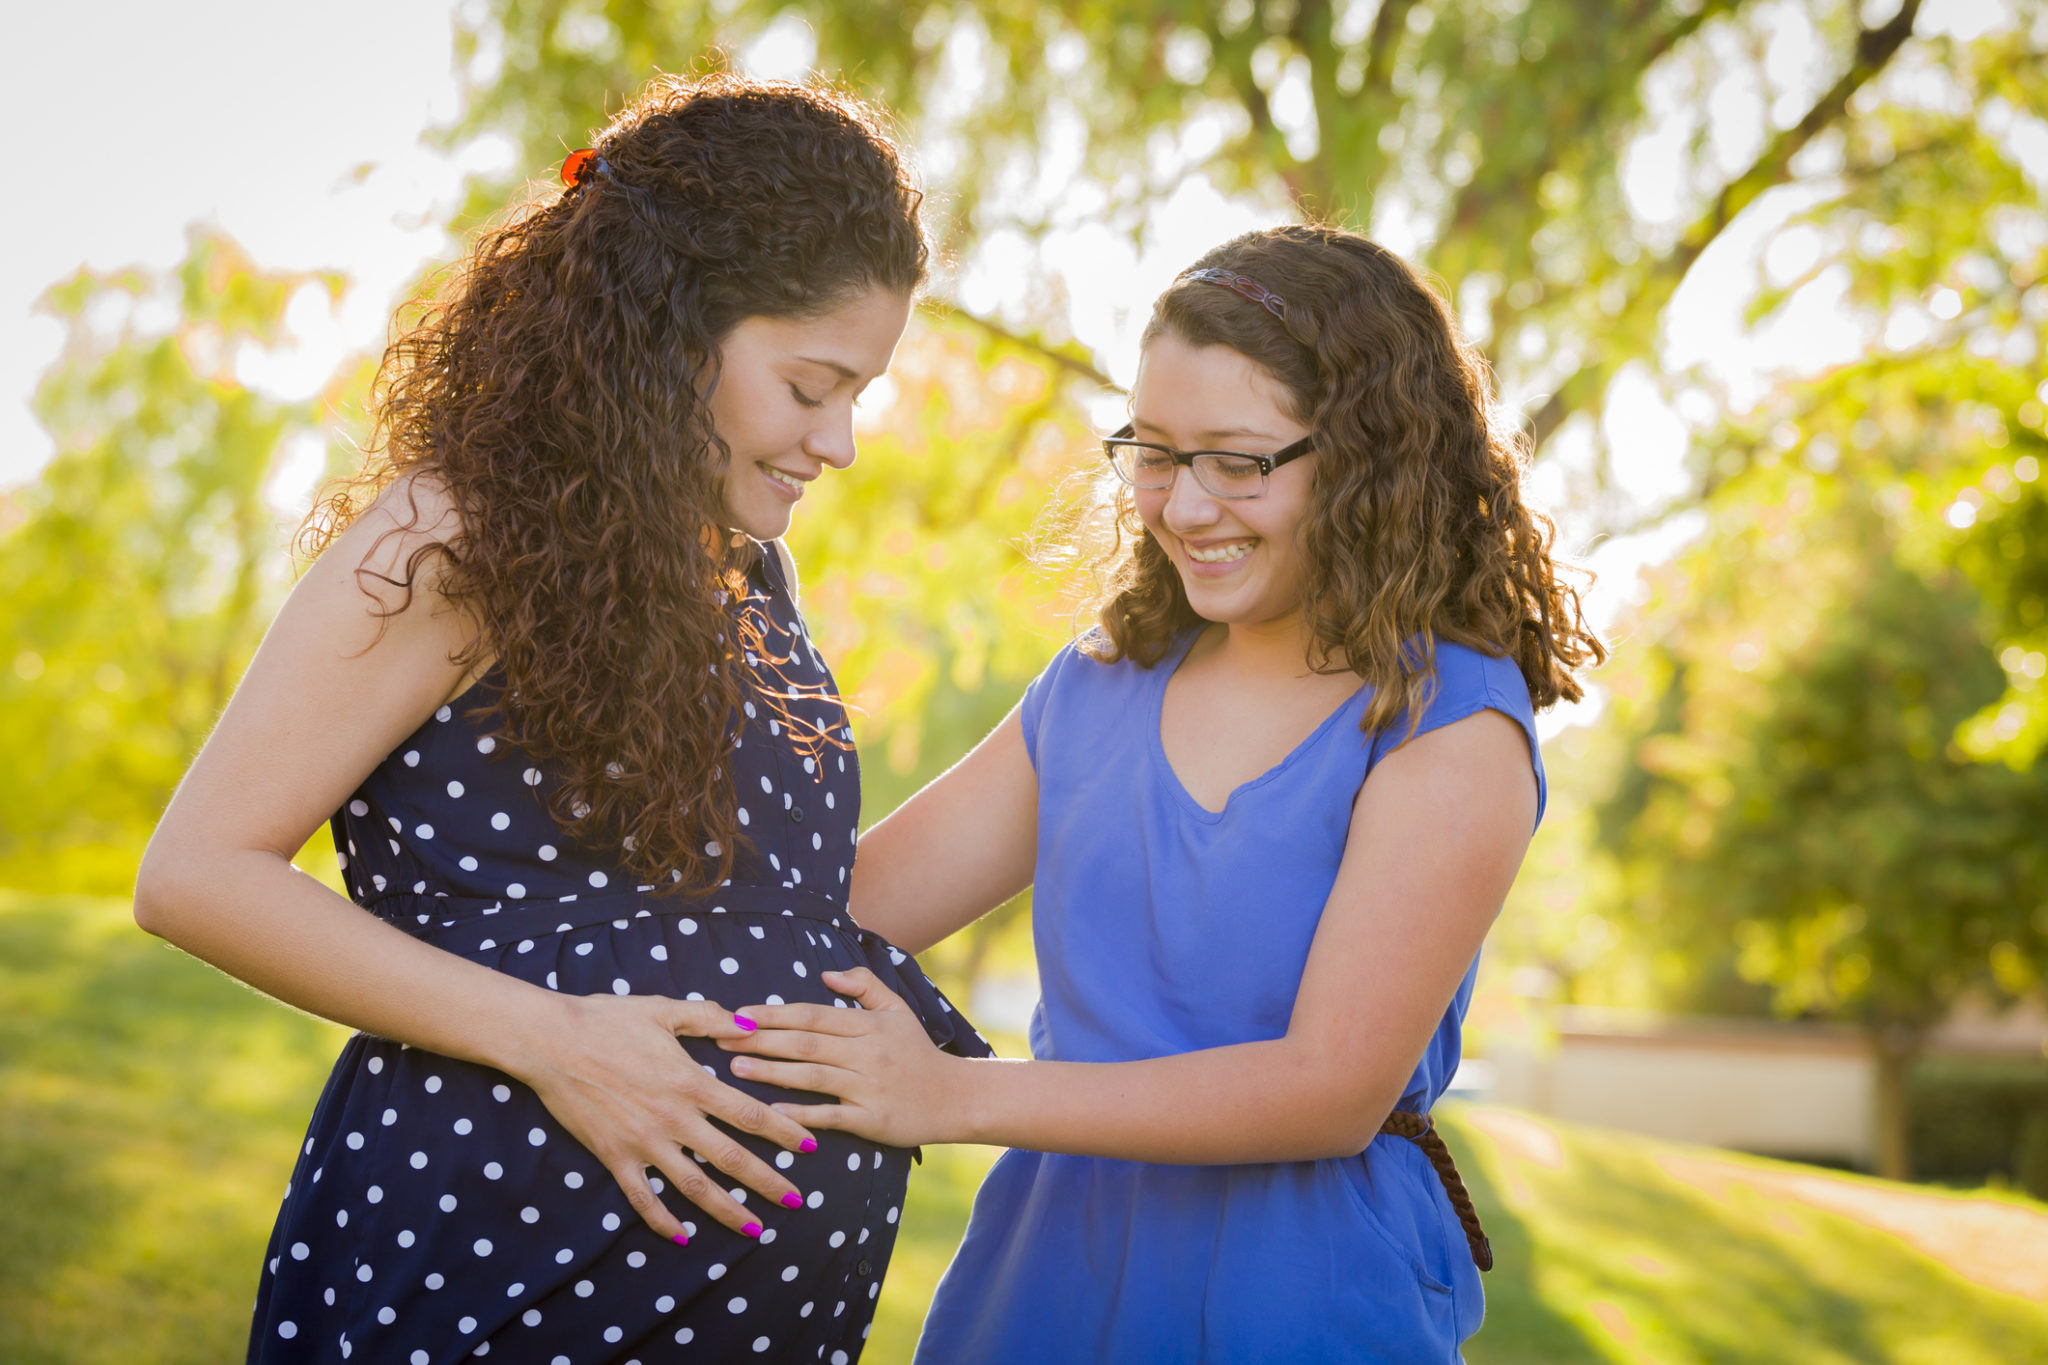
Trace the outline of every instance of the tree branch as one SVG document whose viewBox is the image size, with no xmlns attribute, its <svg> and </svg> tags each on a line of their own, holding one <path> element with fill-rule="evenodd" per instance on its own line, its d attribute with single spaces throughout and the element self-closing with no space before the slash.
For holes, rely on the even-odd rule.
<svg viewBox="0 0 2048 1365">
<path fill-rule="evenodd" d="M 1678 22 L 1657 37 L 1646 51 L 1642 65 L 1646 69 L 1667 54 L 1711 19 L 1723 13 L 1731 12 L 1742 4 L 1745 0 L 1709 0 L 1691 15 L 1681 16 Z"/>
<path fill-rule="evenodd" d="M 1126 391 L 1079 352 L 1078 343 L 1061 348 L 1029 334 L 1018 332 L 989 317 L 974 312 L 949 299 L 933 298 L 929 302 L 946 317 L 960 320 L 982 331 L 997 341 L 1052 363 L 1077 377 L 1084 379 L 1103 389 L 1121 393 Z"/>
<path fill-rule="evenodd" d="M 1394 61 L 1401 40 L 1405 33 L 1408 14 L 1414 9 L 1417 0 L 1383 0 L 1375 16 L 1367 41 L 1367 51 L 1361 96 L 1365 98 L 1375 98 L 1390 91 Z"/>
<path fill-rule="evenodd" d="M 1311 109 L 1317 128 L 1316 155 L 1300 167 L 1299 181 L 1289 184 L 1297 205 L 1314 201 L 1314 216 L 1326 216 L 1337 210 L 1335 166 L 1345 163 L 1336 156 L 1338 130 L 1337 103 L 1340 98 L 1336 78 L 1335 12 L 1332 0 L 1300 0 L 1288 35 L 1308 63 Z"/>
<path fill-rule="evenodd" d="M 1596 98 L 1588 98 L 1578 107 L 1569 132 L 1559 130 L 1546 139 L 1540 156 L 1527 168 L 1518 168 L 1510 192 L 1525 200 L 1546 175 L 1563 163 L 1568 152 L 1594 137 L 1614 110 Z M 1634 67 L 1638 77 L 1712 18 L 1739 8 L 1746 0 L 1705 0 L 1698 8 L 1653 37 Z M 1458 194 L 1446 219 L 1447 232 L 1469 231 L 1477 227 L 1502 197 L 1502 185 L 1476 173 Z M 1517 80 L 1542 81 L 1547 67 L 1556 67 L 1556 49 L 1545 60 L 1518 62 Z M 1633 96 L 1641 81 L 1624 88 L 1625 95 Z"/>
<path fill-rule="evenodd" d="M 1653 262 L 1625 312 L 1637 316 L 1662 310 L 1703 252 L 1737 216 L 1767 190 L 1789 180 L 1789 162 L 1820 133 L 1842 119 L 1854 94 L 1876 76 L 1910 37 L 1922 0 L 1904 0 L 1897 14 L 1885 25 L 1859 32 L 1850 67 L 1797 124 L 1774 137 L 1748 169 L 1725 185 L 1709 208 L 1685 232 L 1674 247 Z M 1531 452 L 1538 451 L 1570 415 L 1601 390 L 1626 358 L 1607 353 L 1596 355 L 1563 381 L 1531 419 L 1528 430 Z"/>
<path fill-rule="evenodd" d="M 1221 70 L 1251 121 L 1248 136 L 1222 153 L 1227 160 L 1239 145 L 1251 147 L 1254 159 L 1266 160 L 1288 190 L 1290 199 L 1299 204 L 1311 192 L 1303 184 L 1300 164 L 1290 155 L 1273 119 L 1269 99 L 1252 72 L 1251 59 L 1257 43 L 1222 33 L 1214 5 L 1204 8 L 1201 30 L 1210 43 L 1215 69 Z"/>
<path fill-rule="evenodd" d="M 1909 36 L 1922 0 L 1904 0 L 1897 15 L 1881 28 L 1859 32 L 1852 66 L 1797 124 L 1778 135 L 1748 170 L 1724 187 L 1707 214 L 1694 223 L 1671 256 L 1679 277 L 1732 219 L 1766 190 L 1789 179 L 1789 163 L 1814 137 L 1841 119 L 1852 96 L 1885 66 Z"/>
</svg>

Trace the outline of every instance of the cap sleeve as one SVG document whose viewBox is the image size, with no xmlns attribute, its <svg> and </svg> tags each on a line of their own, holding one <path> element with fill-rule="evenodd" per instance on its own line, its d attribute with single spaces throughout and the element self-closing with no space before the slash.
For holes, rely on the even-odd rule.
<svg viewBox="0 0 2048 1365">
<path fill-rule="evenodd" d="M 1038 738 L 1048 704 L 1061 678 L 1082 656 L 1073 642 L 1061 649 L 1040 673 L 1026 687 L 1020 706 L 1022 732 L 1027 751 L 1035 770 L 1038 766 Z"/>
<path fill-rule="evenodd" d="M 1435 686 L 1411 735 L 1405 715 L 1375 734 L 1372 741 L 1372 766 L 1409 740 L 1487 709 L 1499 711 L 1517 724 L 1525 735 L 1538 793 L 1537 821 L 1540 825 L 1547 798 L 1547 782 L 1536 729 L 1534 709 L 1527 685 L 1514 659 L 1489 655 L 1462 645 L 1438 639 L 1435 643 Z"/>
</svg>

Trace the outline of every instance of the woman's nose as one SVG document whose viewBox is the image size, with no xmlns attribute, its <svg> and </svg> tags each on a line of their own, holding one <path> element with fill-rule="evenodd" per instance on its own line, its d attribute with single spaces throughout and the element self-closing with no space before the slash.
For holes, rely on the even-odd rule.
<svg viewBox="0 0 2048 1365">
<path fill-rule="evenodd" d="M 804 445 L 808 454 L 837 469 L 845 469 L 855 462 L 857 451 L 852 426 L 851 408 L 849 406 L 823 416 L 806 437 Z"/>
</svg>

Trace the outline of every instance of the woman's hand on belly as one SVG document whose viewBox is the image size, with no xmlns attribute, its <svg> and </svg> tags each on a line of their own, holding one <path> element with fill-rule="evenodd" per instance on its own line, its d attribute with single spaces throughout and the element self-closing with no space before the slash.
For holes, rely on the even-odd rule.
<svg viewBox="0 0 2048 1365">
<path fill-rule="evenodd" d="M 863 967 L 849 972 L 826 971 L 821 978 L 827 987 L 860 1003 L 859 1010 L 817 1005 L 744 1006 L 737 1016 L 758 1024 L 758 1032 L 738 1037 L 718 1036 L 718 1047 L 737 1054 L 731 1064 L 733 1074 L 764 1083 L 834 1095 L 840 1102 L 833 1105 L 776 1104 L 773 1108 L 806 1125 L 844 1131 L 869 1140 L 899 1147 L 960 1140 L 960 1069 L 970 1063 L 939 1050 L 909 1006 Z"/>
<path fill-rule="evenodd" d="M 762 1136 L 792 1151 L 813 1151 L 817 1143 L 795 1120 L 709 1075 L 675 1041 L 680 1034 L 723 1041 L 749 1036 L 719 1004 L 649 996 L 561 996 L 563 1010 L 546 1031 L 548 1041 L 518 1073 L 564 1127 L 605 1165 L 642 1218 L 661 1236 L 686 1244 L 684 1227 L 653 1190 L 646 1168 L 658 1169 L 680 1194 L 735 1231 L 757 1237 L 762 1223 L 687 1153 L 700 1153 L 705 1164 L 764 1196 L 774 1208 L 796 1207 L 802 1192 L 712 1122 L 714 1118 L 737 1130 Z"/>
</svg>

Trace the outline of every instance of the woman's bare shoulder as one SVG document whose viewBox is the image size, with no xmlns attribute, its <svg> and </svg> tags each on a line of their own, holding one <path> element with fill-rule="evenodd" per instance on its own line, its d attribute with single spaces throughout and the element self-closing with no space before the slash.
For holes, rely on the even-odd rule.
<svg viewBox="0 0 2048 1365">
<path fill-rule="evenodd" d="M 380 615 L 407 610 L 423 595 L 435 597 L 447 559 L 439 550 L 460 545 L 465 528 L 458 500 L 437 471 L 405 472 L 384 487 L 324 549 L 310 571 L 314 575 L 351 578 Z"/>
</svg>

